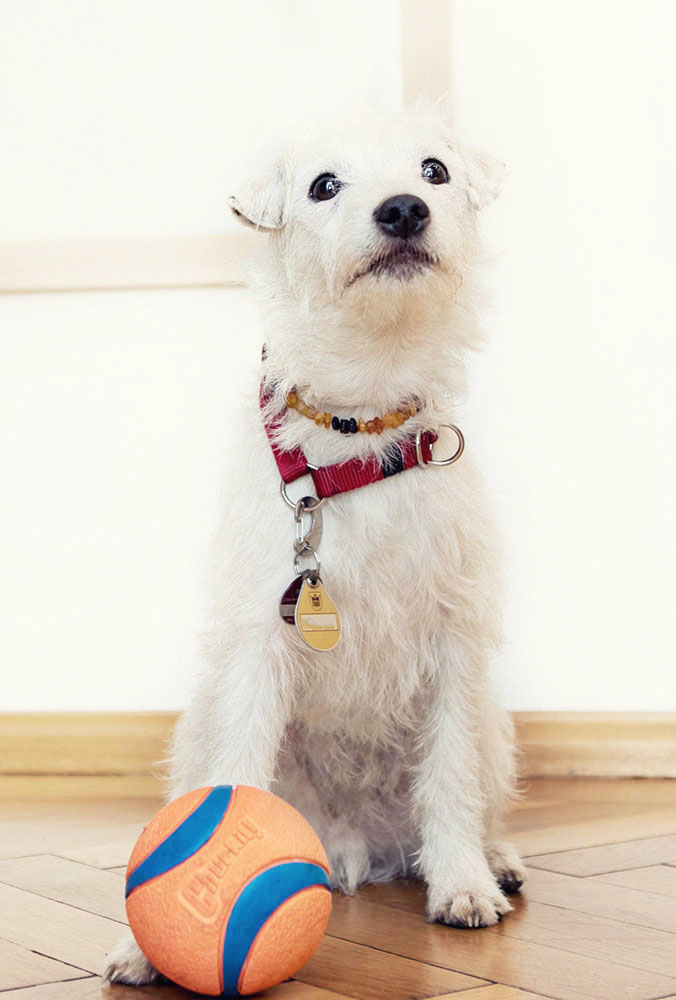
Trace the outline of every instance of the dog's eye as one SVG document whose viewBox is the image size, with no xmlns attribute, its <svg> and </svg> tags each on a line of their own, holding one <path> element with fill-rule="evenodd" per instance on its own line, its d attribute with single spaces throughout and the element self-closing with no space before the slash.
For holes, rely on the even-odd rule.
<svg viewBox="0 0 676 1000">
<path fill-rule="evenodd" d="M 448 170 L 442 162 L 438 160 L 429 158 L 423 161 L 422 166 L 422 175 L 425 180 L 433 184 L 441 184 L 446 183 L 450 180 L 450 176 Z"/>
<path fill-rule="evenodd" d="M 312 182 L 309 192 L 309 197 L 315 201 L 324 201 L 329 200 L 335 197 L 341 188 L 341 183 L 333 173 L 325 173 L 320 175 Z"/>
</svg>

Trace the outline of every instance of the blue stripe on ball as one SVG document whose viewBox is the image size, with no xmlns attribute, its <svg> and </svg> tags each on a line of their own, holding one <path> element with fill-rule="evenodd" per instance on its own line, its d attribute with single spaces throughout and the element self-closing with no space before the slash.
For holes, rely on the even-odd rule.
<svg viewBox="0 0 676 1000">
<path fill-rule="evenodd" d="M 242 968 L 256 936 L 265 922 L 282 903 L 304 889 L 315 886 L 323 886 L 330 890 L 329 878 L 324 868 L 309 862 L 283 862 L 263 871 L 245 886 L 232 908 L 226 930 L 223 953 L 223 996 L 238 996 L 238 983 Z"/>
<path fill-rule="evenodd" d="M 126 883 L 125 899 L 135 889 L 146 882 L 174 868 L 196 853 L 210 838 L 222 820 L 230 803 L 233 786 L 221 785 L 214 787 L 196 809 L 161 843 L 152 852 L 129 876 Z"/>
</svg>

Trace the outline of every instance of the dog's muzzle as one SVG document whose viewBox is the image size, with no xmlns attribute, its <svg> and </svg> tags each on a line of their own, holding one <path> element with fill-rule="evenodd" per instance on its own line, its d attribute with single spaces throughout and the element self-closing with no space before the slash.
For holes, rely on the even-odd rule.
<svg viewBox="0 0 676 1000">
<path fill-rule="evenodd" d="M 357 272 L 347 283 L 348 288 L 359 279 L 370 274 L 377 277 L 389 274 L 401 278 L 412 278 L 420 275 L 430 268 L 436 267 L 439 263 L 438 258 L 422 248 L 404 241 L 394 246 L 392 250 L 373 258 L 367 266 Z"/>
</svg>

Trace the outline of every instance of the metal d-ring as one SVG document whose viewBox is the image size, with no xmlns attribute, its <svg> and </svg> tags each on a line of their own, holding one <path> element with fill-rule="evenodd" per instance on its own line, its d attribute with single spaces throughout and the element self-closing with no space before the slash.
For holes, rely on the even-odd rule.
<svg viewBox="0 0 676 1000">
<path fill-rule="evenodd" d="M 422 450 L 422 432 L 418 431 L 415 440 L 416 453 L 418 464 L 424 467 L 428 465 L 439 466 L 447 466 L 452 464 L 460 458 L 465 448 L 465 440 L 463 434 L 457 426 L 452 424 L 442 424 L 441 427 L 451 429 L 456 435 L 458 439 L 458 445 L 456 450 L 449 458 L 441 460 L 436 460 L 432 458 L 425 460 Z"/>
<path fill-rule="evenodd" d="M 310 500 L 311 502 L 303 505 L 305 512 L 310 513 L 320 509 L 326 503 L 327 498 L 304 497 L 303 500 Z M 280 492 L 284 501 L 295 513 L 297 509 L 297 503 L 291 500 L 286 491 L 286 483 L 282 479 L 280 482 Z"/>
</svg>

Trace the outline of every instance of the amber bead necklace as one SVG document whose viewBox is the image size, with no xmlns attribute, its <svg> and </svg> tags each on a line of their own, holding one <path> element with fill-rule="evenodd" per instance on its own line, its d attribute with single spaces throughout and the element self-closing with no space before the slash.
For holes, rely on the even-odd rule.
<svg viewBox="0 0 676 1000">
<path fill-rule="evenodd" d="M 288 408 L 294 409 L 302 415 L 314 421 L 316 425 L 335 430 L 345 434 L 363 432 L 381 434 L 386 427 L 398 427 L 411 417 L 415 416 L 418 410 L 415 404 L 409 404 L 401 409 L 385 413 L 383 417 L 376 417 L 367 421 L 362 418 L 339 418 L 328 412 L 320 411 L 304 402 L 294 390 L 286 395 L 286 404 Z"/>
</svg>

